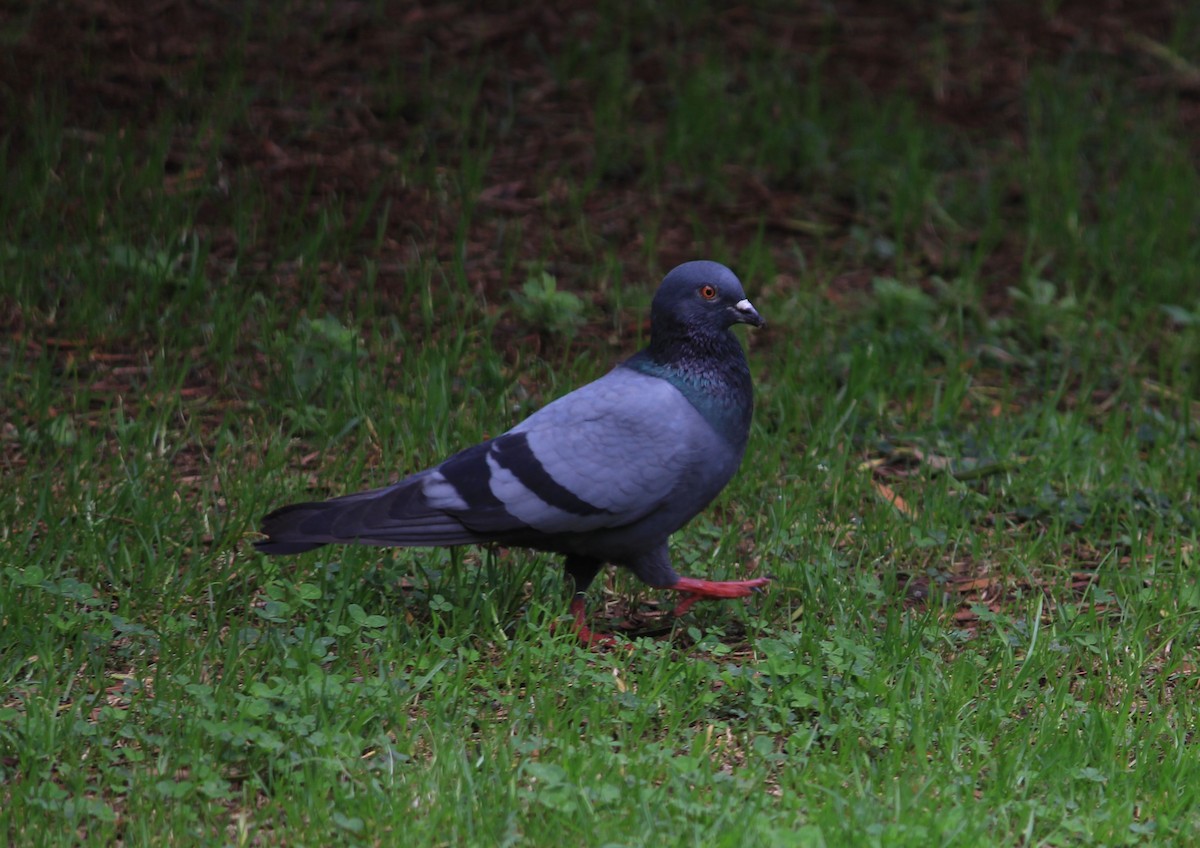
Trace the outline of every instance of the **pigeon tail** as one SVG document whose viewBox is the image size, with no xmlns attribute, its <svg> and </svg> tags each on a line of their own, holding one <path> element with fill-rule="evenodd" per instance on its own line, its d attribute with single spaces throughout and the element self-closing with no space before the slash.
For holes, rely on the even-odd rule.
<svg viewBox="0 0 1200 848">
<path fill-rule="evenodd" d="M 328 543 L 320 542 L 293 542 L 277 541 L 273 538 L 254 542 L 255 550 L 268 555 L 289 555 L 303 553 L 322 547 Z"/>
<path fill-rule="evenodd" d="M 332 543 L 353 543 L 382 546 L 407 547 L 428 547 L 462 545 L 479 541 L 479 536 L 464 526 L 458 518 L 429 505 L 420 486 L 423 475 L 415 475 L 390 486 L 319 502 L 298 503 L 277 509 L 263 518 L 260 531 L 269 538 L 255 543 L 256 549 L 271 556 L 301 553 Z"/>
</svg>

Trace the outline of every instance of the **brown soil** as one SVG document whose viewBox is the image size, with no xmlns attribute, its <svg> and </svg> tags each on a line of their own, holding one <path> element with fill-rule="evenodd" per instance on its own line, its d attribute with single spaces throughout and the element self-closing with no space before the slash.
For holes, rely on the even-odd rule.
<svg viewBox="0 0 1200 848">
<path fill-rule="evenodd" d="M 450 260 L 461 199 L 406 182 L 395 153 L 423 143 L 451 142 L 461 121 L 453 101 L 439 98 L 445 81 L 464 68 L 485 63 L 496 70 L 485 78 L 480 104 L 491 154 L 466 248 L 466 272 L 477 288 L 493 297 L 512 282 L 498 264 L 497 239 L 516 231 L 522 260 L 544 261 L 552 244 L 553 270 L 565 278 L 596 258 L 576 234 L 580 216 L 640 281 L 698 252 L 689 220 L 721 220 L 723 242 L 734 248 L 756 237 L 764 215 L 769 232 L 809 243 L 842 238 L 853 213 L 835 201 L 809 198 L 760 174 L 740 174 L 733 197 L 708 198 L 683 179 L 670 180 L 650 198 L 630 175 L 608 174 L 588 196 L 579 217 L 559 214 L 568 179 L 583 179 L 593 165 L 597 119 L 588 87 L 555 73 L 554 60 L 565 44 L 610 37 L 591 4 L 392 3 L 382 24 L 369 3 L 355 2 L 266 4 L 279 10 L 249 17 L 240 4 L 211 2 L 107 2 L 80 0 L 0 9 L 0 22 L 12 43 L 0 55 L 0 99 L 7 113 L 10 156 L 21 154 L 21 123 L 34 115 L 45 92 L 66 92 L 63 107 L 71 133 L 85 140 L 117 126 L 134 138 L 164 113 L 178 116 L 165 178 L 167 190 L 182 190 L 201 181 L 219 189 L 250 183 L 267 196 L 253 255 L 271 259 L 272 221 L 303 198 L 315 211 L 335 196 L 350 220 L 368 200 L 391 211 L 378 260 L 385 291 L 414 255 Z M 1020 145 L 1024 128 L 1019 104 L 1032 67 L 1040 63 L 1114 61 L 1150 97 L 1183 95 L 1180 118 L 1200 131 L 1200 73 L 1166 46 L 1179 2 L 954 3 L 902 4 L 880 0 L 840 0 L 834 3 L 780 4 L 773 12 L 736 4 L 708 21 L 679 24 L 676 36 L 735 57 L 750 55 L 766 34 L 795 59 L 797 80 L 807 80 L 814 56 L 823 55 L 820 74 L 830 90 L 904 91 L 933 120 L 985 138 L 1005 137 Z M 654 33 L 631 25 L 626 36 L 632 77 L 643 86 L 633 109 L 650 133 L 668 100 Z M 215 96 L 250 98 L 247 114 L 220 138 L 219 173 L 211 173 L 210 129 L 197 123 Z M 200 194 L 200 223 L 212 221 L 216 260 L 234 253 L 220 190 Z M 648 267 L 639 222 L 650 207 L 677 224 L 662 231 L 654 267 Z M 329 268 L 324 280 L 331 298 L 359 279 L 351 261 L 348 268 Z M 831 294 L 861 288 L 871 275 L 848 273 L 826 282 Z M 1012 265 L 998 254 L 989 267 L 1006 287 Z M 243 79 L 231 86 L 222 79 L 229 67 L 244 67 Z M 520 125 L 506 132 L 499 124 L 515 109 Z M 790 253 L 780 252 L 779 268 L 790 269 Z"/>
</svg>

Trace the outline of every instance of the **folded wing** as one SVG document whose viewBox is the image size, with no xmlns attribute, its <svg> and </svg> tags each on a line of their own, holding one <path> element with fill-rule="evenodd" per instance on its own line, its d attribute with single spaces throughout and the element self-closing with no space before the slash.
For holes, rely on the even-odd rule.
<svg viewBox="0 0 1200 848">
<path fill-rule="evenodd" d="M 683 483 L 687 471 L 703 459 L 699 446 L 705 443 L 702 430 L 709 426 L 669 382 L 620 367 L 606 376 L 551 403 L 502 436 L 458 453 L 439 465 L 384 488 L 317 503 L 298 504 L 280 509 L 264 518 L 263 531 L 271 537 L 258 545 L 267 553 L 294 553 L 334 541 L 399 546 L 439 546 L 520 538 L 523 544 L 534 544 L 538 539 L 629 525 L 661 507 Z"/>
</svg>

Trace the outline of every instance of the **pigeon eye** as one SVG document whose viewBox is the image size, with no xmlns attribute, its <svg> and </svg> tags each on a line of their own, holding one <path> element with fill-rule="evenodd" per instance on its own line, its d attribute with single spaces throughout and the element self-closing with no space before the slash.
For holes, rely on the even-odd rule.
<svg viewBox="0 0 1200 848">
<path fill-rule="evenodd" d="M 716 298 L 717 292 L 715 288 L 711 285 L 704 285 L 699 288 L 699 293 L 702 298 L 706 300 L 712 300 Z"/>
</svg>

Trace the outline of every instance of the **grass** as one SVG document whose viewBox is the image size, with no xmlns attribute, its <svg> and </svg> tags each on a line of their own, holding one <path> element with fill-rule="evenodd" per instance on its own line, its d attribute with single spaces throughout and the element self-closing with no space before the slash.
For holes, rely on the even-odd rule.
<svg viewBox="0 0 1200 848">
<path fill-rule="evenodd" d="M 361 79 L 380 128 L 350 145 L 341 95 L 267 72 L 255 52 L 263 42 L 317 50 L 319 39 L 285 18 L 242 27 L 227 54 L 178 78 L 171 100 L 128 125 L 77 109 L 63 83 L 9 107 L 27 119 L 0 144 L 0 304 L 9 317 L 0 355 L 4 496 L 0 501 L 0 822 L 11 844 L 242 845 L 1187 845 L 1200 822 L 1195 728 L 1200 592 L 1196 579 L 1200 321 L 1200 173 L 1170 94 L 1148 103 L 1113 56 L 1042 63 L 1019 93 L 1020 140 L 931 122 L 918 95 L 856 87 L 763 34 L 731 51 L 696 19 L 641 8 L 597 19 L 592 38 L 535 41 L 549 89 L 485 50 L 459 63 L 389 51 Z M 557 562 L 529 552 L 327 549 L 295 559 L 264 559 L 250 548 L 258 518 L 274 504 L 379 484 L 504 428 L 636 349 L 656 276 L 680 253 L 730 262 L 771 326 L 746 338 L 759 396 L 748 461 L 724 496 L 674 539 L 679 570 L 721 579 L 756 571 L 776 576 L 770 592 L 745 604 L 700 605 L 672 627 L 660 621 L 656 595 L 619 573 L 592 592 L 593 625 L 612 630 L 629 620 L 636 651 L 588 652 L 551 628 L 565 605 Z M 595 102 L 595 150 L 555 135 L 557 156 L 522 153 L 539 96 Z M 298 108 L 269 171 L 254 158 L 263 119 Z M 1183 53 L 1198 22 L 1182 20 L 1169 49 Z M 647 61 L 669 75 L 661 84 L 644 81 Z"/>
</svg>

